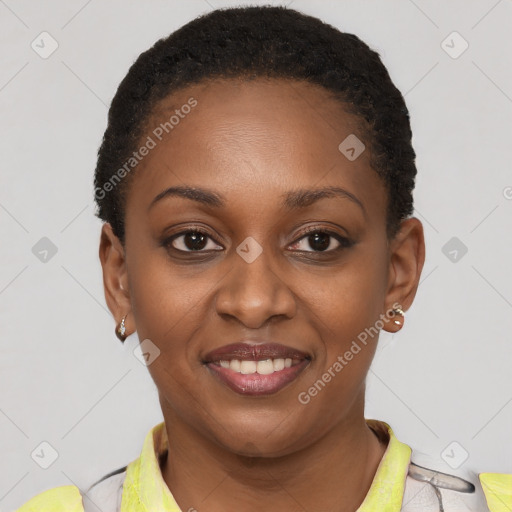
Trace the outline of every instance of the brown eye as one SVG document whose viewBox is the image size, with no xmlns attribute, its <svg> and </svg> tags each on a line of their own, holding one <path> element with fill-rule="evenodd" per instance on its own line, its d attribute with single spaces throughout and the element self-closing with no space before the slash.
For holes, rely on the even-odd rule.
<svg viewBox="0 0 512 512">
<path fill-rule="evenodd" d="M 294 243 L 291 247 L 293 249 L 306 252 L 331 252 L 344 247 L 348 247 L 352 244 L 350 240 L 336 233 L 328 231 L 316 229 L 317 230 L 311 231 Z M 308 247 L 313 249 L 309 251 Z"/>
<path fill-rule="evenodd" d="M 215 247 L 223 248 L 213 242 L 210 236 L 205 232 L 197 230 L 188 230 L 174 235 L 165 242 L 167 246 L 182 252 L 199 252 L 213 250 L 220 250 Z"/>
</svg>

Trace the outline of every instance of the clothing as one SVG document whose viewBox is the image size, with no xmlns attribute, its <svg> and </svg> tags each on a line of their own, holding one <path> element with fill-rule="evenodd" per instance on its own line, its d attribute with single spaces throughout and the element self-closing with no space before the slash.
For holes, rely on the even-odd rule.
<svg viewBox="0 0 512 512">
<path fill-rule="evenodd" d="M 366 497 L 356 512 L 512 512 L 512 474 L 483 473 L 469 480 L 430 470 L 417 465 L 411 461 L 412 449 L 397 439 L 390 426 L 382 421 L 367 419 L 367 424 L 382 439 L 387 440 L 387 447 Z M 123 467 L 105 476 L 82 493 L 77 487 L 70 485 L 55 488 L 39 493 L 15 512 L 101 512 L 194 512 L 196 508 L 202 511 L 201 503 L 194 504 L 186 510 L 181 511 L 162 477 L 159 462 L 167 455 L 168 443 L 164 421 L 151 429 L 145 439 L 140 457 Z"/>
</svg>

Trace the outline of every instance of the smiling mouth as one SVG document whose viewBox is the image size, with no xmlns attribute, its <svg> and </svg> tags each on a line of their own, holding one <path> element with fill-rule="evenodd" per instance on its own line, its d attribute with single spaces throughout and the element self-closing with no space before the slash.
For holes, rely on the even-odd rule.
<svg viewBox="0 0 512 512">
<path fill-rule="evenodd" d="M 235 372 L 247 375 L 256 373 L 260 375 L 269 375 L 298 364 L 302 361 L 301 359 L 283 358 L 278 358 L 272 359 L 257 360 L 242 360 L 238 359 L 224 360 L 220 360 L 217 364 L 223 368 L 229 369 Z"/>
<path fill-rule="evenodd" d="M 296 379 L 299 375 L 310 363 L 311 357 L 307 354 L 292 348 L 273 343 L 259 345 L 243 343 L 237 343 L 220 348 L 208 354 L 203 363 L 217 380 L 226 385 L 232 390 L 239 394 L 246 395 L 269 395 L 277 392 Z"/>
</svg>

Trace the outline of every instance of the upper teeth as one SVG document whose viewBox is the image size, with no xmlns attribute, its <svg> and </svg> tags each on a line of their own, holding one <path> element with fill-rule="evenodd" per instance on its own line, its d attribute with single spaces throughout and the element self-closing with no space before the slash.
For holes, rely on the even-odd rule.
<svg viewBox="0 0 512 512">
<path fill-rule="evenodd" d="M 232 370 L 242 374 L 250 374 L 257 373 L 263 375 L 271 374 L 276 371 L 279 371 L 292 366 L 292 358 L 279 358 L 277 359 L 269 359 L 257 361 L 251 360 L 240 360 L 234 359 L 229 361 L 227 360 L 222 360 L 218 363 L 224 368 L 229 368 Z"/>
</svg>

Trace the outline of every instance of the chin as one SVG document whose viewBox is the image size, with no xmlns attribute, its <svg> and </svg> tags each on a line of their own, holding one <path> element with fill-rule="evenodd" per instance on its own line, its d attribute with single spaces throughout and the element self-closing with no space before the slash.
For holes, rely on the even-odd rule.
<svg viewBox="0 0 512 512">
<path fill-rule="evenodd" d="M 225 428 L 215 428 L 214 436 L 219 444 L 228 450 L 239 455 L 255 457 L 253 456 L 277 457 L 289 454 L 296 450 L 304 443 L 305 433 L 297 431 L 297 424 L 291 425 L 286 421 L 286 417 L 292 419 L 289 415 L 281 417 L 273 416 L 271 420 L 266 416 L 260 419 L 253 413 L 244 415 L 246 420 L 234 419 L 224 424 Z"/>
</svg>

